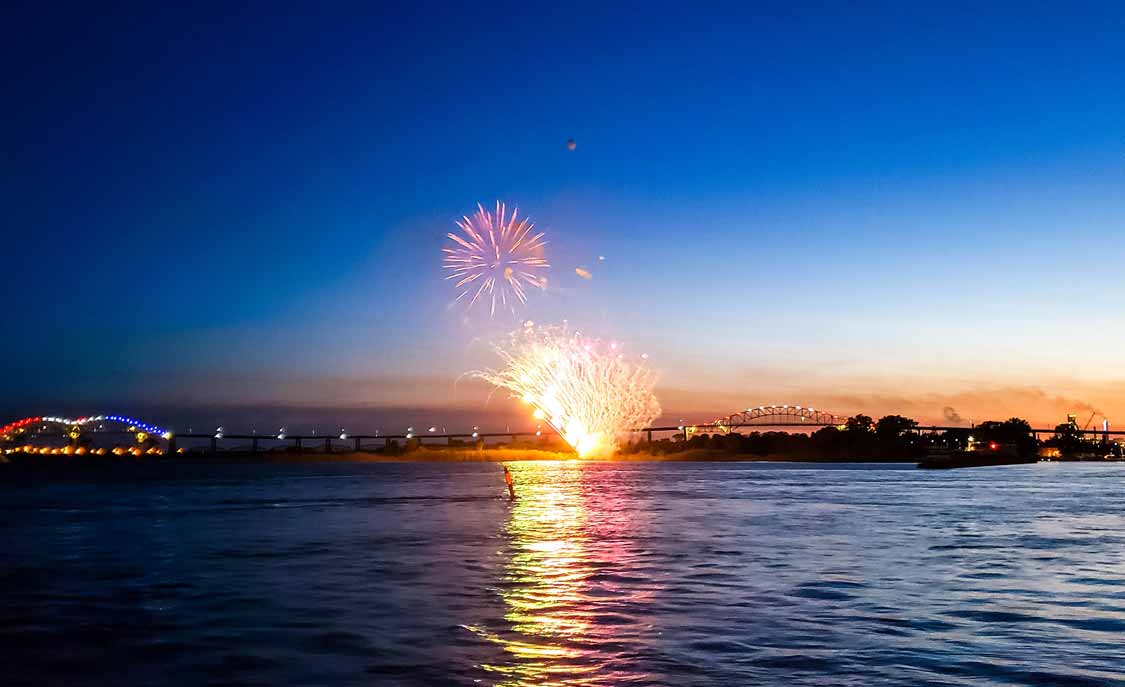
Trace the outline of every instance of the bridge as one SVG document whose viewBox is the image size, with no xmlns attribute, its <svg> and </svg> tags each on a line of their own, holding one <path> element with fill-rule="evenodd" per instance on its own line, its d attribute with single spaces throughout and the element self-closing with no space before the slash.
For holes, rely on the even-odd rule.
<svg viewBox="0 0 1125 687">
<path fill-rule="evenodd" d="M 776 427 L 802 426 L 813 427 L 840 426 L 846 423 L 847 417 L 806 406 L 785 404 L 781 405 L 774 405 L 752 407 L 712 421 L 707 426 L 720 428 L 722 432 L 725 428 L 755 426 Z"/>
<path fill-rule="evenodd" d="M 120 414 L 105 414 L 71 418 L 56 416 L 29 416 L 0 427 L 0 442 L 9 446 L 24 441 L 18 448 L 25 452 L 35 452 L 47 454 L 89 454 L 103 455 L 109 451 L 120 456 L 127 452 L 135 455 L 164 453 L 160 441 L 169 442 L 173 436 L 172 432 L 153 424 Z M 93 434 L 115 437 L 129 436 L 129 449 L 118 446 L 109 449 L 92 446 L 91 438 Z M 36 446 L 30 442 L 43 437 L 64 437 L 67 441 L 67 446 Z M 13 452 L 14 448 L 6 448 L 5 452 Z"/>
<path fill-rule="evenodd" d="M 542 436 L 542 431 L 488 432 L 438 433 L 434 427 L 416 433 L 412 427 L 401 433 L 350 434 L 342 430 L 339 434 L 289 434 L 283 429 L 276 433 L 228 433 L 221 427 L 209 433 L 178 433 L 138 419 L 118 414 L 105 414 L 73 418 L 58 416 L 33 416 L 14 421 L 0 427 L 0 441 L 8 453 L 77 454 L 155 455 L 183 453 L 187 444 L 213 453 L 224 449 L 254 452 L 284 448 L 331 451 L 342 447 L 356 451 L 385 449 L 391 442 L 410 441 L 453 444 L 458 441 L 473 443 L 495 440 L 535 439 Z M 675 434 L 687 439 L 698 433 L 729 433 L 739 429 L 814 429 L 844 426 L 847 416 L 807 406 L 791 404 L 770 404 L 750 407 L 704 423 L 636 428 L 632 433 L 644 435 L 651 444 L 655 434 Z M 935 426 L 915 426 L 911 432 L 971 431 L 971 427 Z M 95 437 L 114 439 L 126 438 L 127 447 L 119 445 L 109 449 L 92 445 Z M 1075 429 L 1079 435 L 1125 436 L 1125 431 Z M 67 446 L 37 446 L 31 442 L 43 438 L 64 438 Z M 1033 429 L 1033 435 L 1054 434 L 1055 428 Z"/>
</svg>

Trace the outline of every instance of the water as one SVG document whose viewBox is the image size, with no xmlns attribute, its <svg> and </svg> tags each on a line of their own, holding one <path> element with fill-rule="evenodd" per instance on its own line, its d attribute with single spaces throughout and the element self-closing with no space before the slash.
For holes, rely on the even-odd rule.
<svg viewBox="0 0 1125 687">
<path fill-rule="evenodd" d="M 520 498 L 509 503 L 498 466 L 473 464 L 150 466 L 68 483 L 0 485 L 0 685 L 403 684 L 488 684 L 1081 685 L 1125 684 L 1125 499 L 1120 497 L 1125 464 L 1038 465 L 945 472 L 918 471 L 908 466 L 822 466 L 787 464 L 616 464 L 525 463 L 513 465 Z"/>
</svg>

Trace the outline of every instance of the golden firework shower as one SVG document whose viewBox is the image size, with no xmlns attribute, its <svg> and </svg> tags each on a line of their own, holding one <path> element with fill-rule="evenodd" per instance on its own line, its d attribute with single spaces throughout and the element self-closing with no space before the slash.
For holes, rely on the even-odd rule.
<svg viewBox="0 0 1125 687">
<path fill-rule="evenodd" d="M 534 416 L 548 422 L 582 458 L 607 457 L 614 453 L 616 443 L 631 431 L 648 426 L 660 413 L 660 406 L 653 391 L 658 376 L 645 362 L 647 356 L 626 355 L 621 344 L 586 338 L 564 327 L 540 327 L 530 326 L 513 333 L 495 348 L 504 366 L 474 374 L 498 387 L 508 389 L 513 395 L 532 407 Z"/>
<path fill-rule="evenodd" d="M 544 232 L 533 233 L 534 226 L 527 217 L 518 220 L 518 207 L 508 214 L 504 204 L 497 200 L 495 212 L 486 211 L 479 203 L 477 213 L 456 222 L 462 233 L 446 234 L 452 243 L 443 249 L 445 256 L 442 264 L 448 272 L 446 279 L 455 280 L 458 293 L 455 303 L 469 297 L 468 304 L 470 308 L 480 302 L 489 302 L 490 315 L 494 315 L 498 305 L 514 312 L 516 304 L 526 304 L 528 288 L 545 289 L 548 263 L 544 256 Z"/>
</svg>

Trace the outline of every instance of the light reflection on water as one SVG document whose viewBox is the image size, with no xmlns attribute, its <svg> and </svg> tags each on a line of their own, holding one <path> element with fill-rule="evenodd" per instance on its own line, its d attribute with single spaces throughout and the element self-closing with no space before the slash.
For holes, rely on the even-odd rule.
<svg viewBox="0 0 1125 687">
<path fill-rule="evenodd" d="M 1034 465 L 937 473 L 887 465 L 562 463 L 514 463 L 518 500 L 508 501 L 500 467 L 480 464 L 276 465 L 153 465 L 67 481 L 0 486 L 0 685 L 82 684 L 151 685 L 253 684 L 352 685 L 788 685 L 1125 685 L 1120 637 L 1125 636 L 1125 464 Z"/>
<path fill-rule="evenodd" d="M 473 628 L 503 647 L 507 662 L 482 664 L 482 669 L 502 676 L 501 685 L 570 685 L 620 683 L 642 677 L 631 670 L 612 669 L 610 664 L 623 645 L 638 639 L 638 632 L 645 629 L 629 619 L 644 617 L 643 604 L 653 593 L 656 580 L 631 576 L 635 553 L 628 547 L 635 523 L 624 493 L 598 489 L 588 464 L 577 461 L 525 463 L 518 467 L 519 492 L 511 507 L 504 531 L 508 542 L 503 580 L 496 590 L 505 605 L 505 627 L 495 633 Z"/>
</svg>

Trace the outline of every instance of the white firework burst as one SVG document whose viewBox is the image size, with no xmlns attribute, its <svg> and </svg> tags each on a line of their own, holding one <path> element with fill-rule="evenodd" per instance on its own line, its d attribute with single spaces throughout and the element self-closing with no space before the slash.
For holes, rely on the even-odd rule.
<svg viewBox="0 0 1125 687">
<path fill-rule="evenodd" d="M 456 222 L 462 233 L 447 233 L 451 243 L 444 247 L 443 267 L 449 272 L 445 279 L 454 280 L 458 293 L 454 302 L 467 301 L 469 309 L 480 303 L 488 303 L 490 315 L 494 315 L 498 306 L 514 312 L 516 306 L 526 303 L 529 289 L 545 289 L 547 282 L 546 273 L 550 265 L 544 257 L 544 232 L 534 232 L 534 224 L 526 217 L 518 219 L 518 207 L 508 214 L 504 204 L 498 200 L 494 212 L 487 211 L 479 203 L 477 213 Z"/>
</svg>

